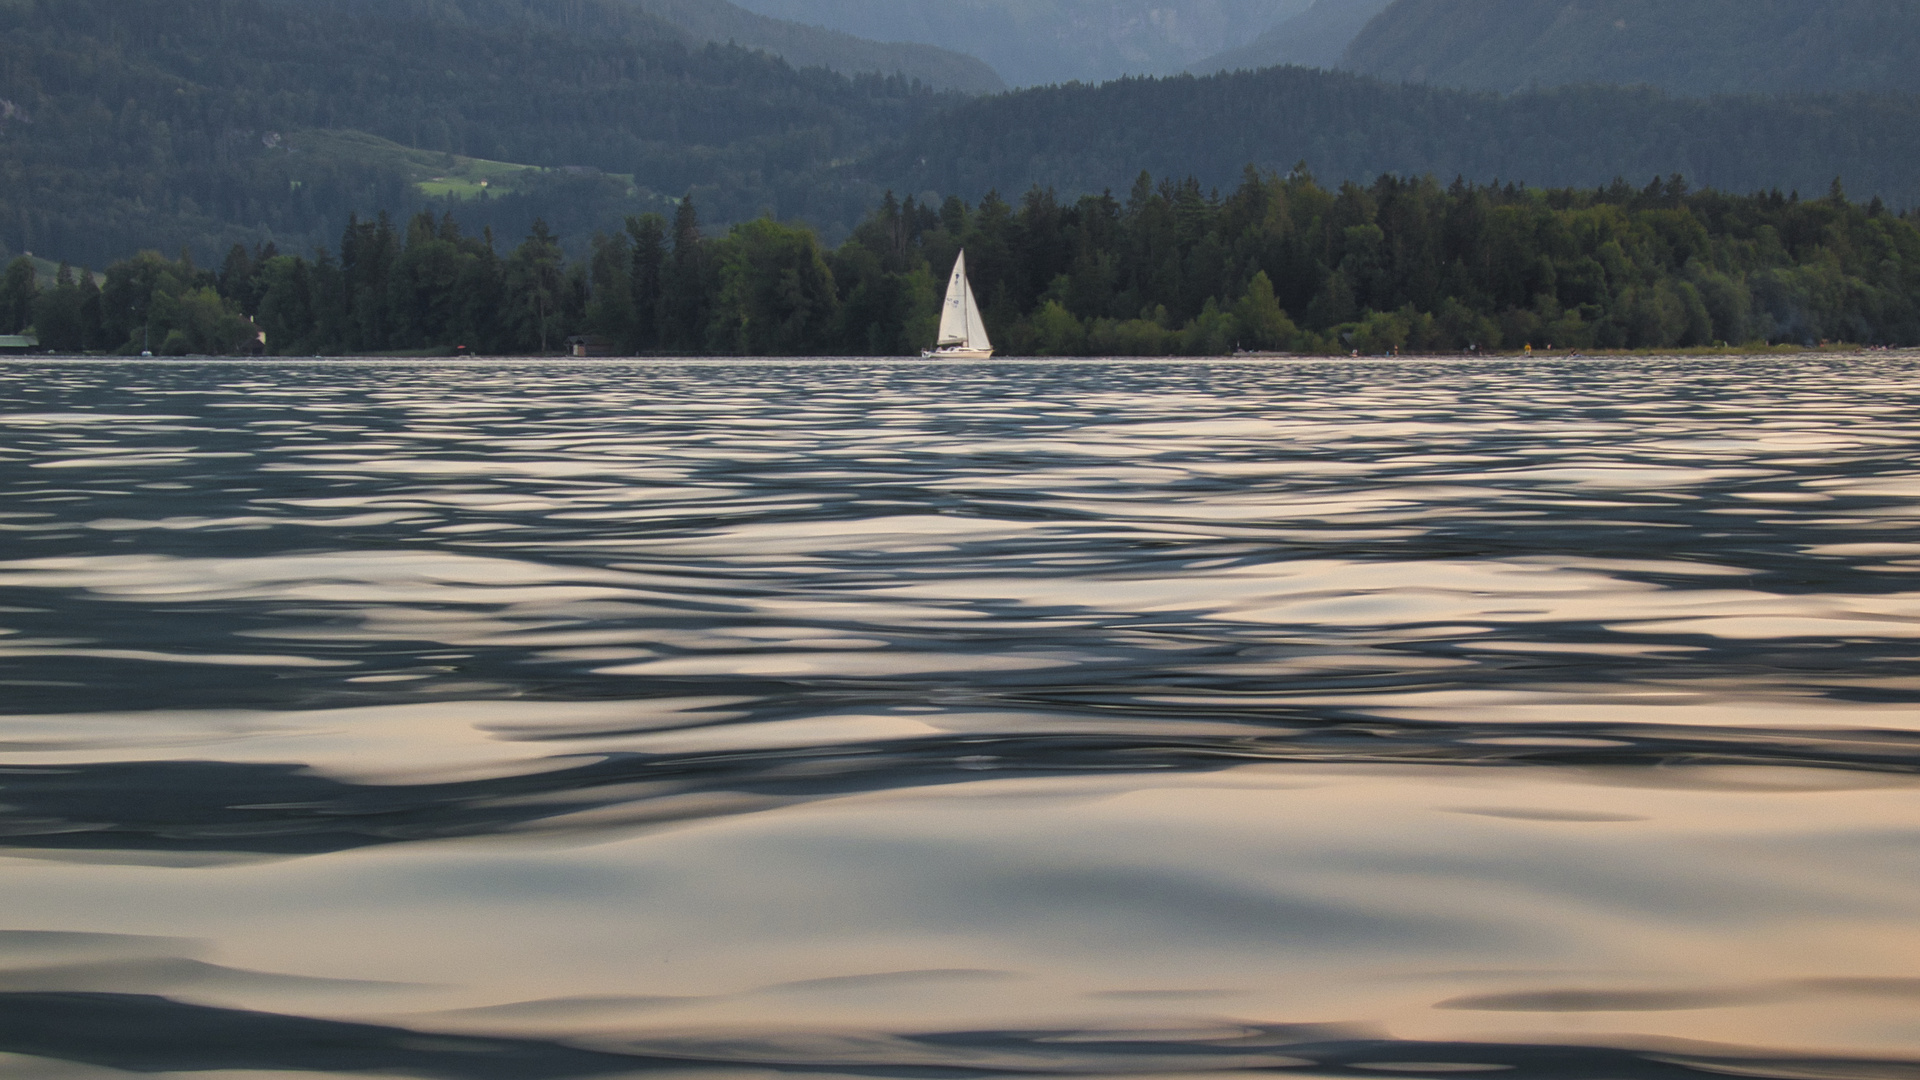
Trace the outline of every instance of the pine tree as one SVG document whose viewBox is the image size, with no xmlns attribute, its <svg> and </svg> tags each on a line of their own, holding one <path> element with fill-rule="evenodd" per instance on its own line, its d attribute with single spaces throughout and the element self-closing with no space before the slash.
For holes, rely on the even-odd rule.
<svg viewBox="0 0 1920 1080">
<path fill-rule="evenodd" d="M 0 333 L 18 333 L 29 328 L 33 319 L 33 304 L 39 293 L 35 270 L 31 259 L 20 255 L 9 263 L 0 279 Z"/>
</svg>

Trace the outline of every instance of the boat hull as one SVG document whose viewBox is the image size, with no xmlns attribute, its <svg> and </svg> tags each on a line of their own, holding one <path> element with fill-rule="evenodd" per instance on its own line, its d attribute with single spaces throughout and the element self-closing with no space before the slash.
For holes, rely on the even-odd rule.
<svg viewBox="0 0 1920 1080">
<path fill-rule="evenodd" d="M 926 351 L 922 353 L 922 359 L 938 359 L 981 360 L 991 358 L 996 350 L 987 349 L 949 348 Z"/>
</svg>

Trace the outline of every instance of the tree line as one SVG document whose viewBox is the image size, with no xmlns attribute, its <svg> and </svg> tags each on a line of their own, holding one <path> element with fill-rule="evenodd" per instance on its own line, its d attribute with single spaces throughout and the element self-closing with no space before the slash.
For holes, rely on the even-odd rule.
<svg viewBox="0 0 1920 1080">
<path fill-rule="evenodd" d="M 450 215 L 350 220 L 338 248 L 307 256 L 235 245 L 217 270 L 148 252 L 108 267 L 102 281 L 66 270 L 44 291 L 23 259 L 0 274 L 0 331 L 32 325 L 45 348 L 123 353 L 338 355 L 400 352 L 553 355 L 578 335 L 621 355 L 911 355 L 933 343 L 946 271 L 963 247 L 988 328 L 1004 353 L 1026 355 L 1219 355 L 1237 350 L 1330 353 L 1520 348 L 1659 348 L 1837 340 L 1869 344 L 1920 345 L 1920 215 L 1850 200 L 1837 183 L 1820 199 L 1772 191 L 1743 196 L 1690 188 L 1678 175 L 1639 186 L 1544 190 L 1392 176 L 1327 189 L 1301 167 L 1284 176 L 1249 168 L 1230 194 L 1142 174 L 1123 200 L 1109 192 L 1068 201 L 1037 187 L 1013 204 L 991 193 L 974 205 L 952 196 L 937 205 L 889 195 L 838 248 L 827 249 L 810 228 L 761 218 L 706 236 L 691 198 L 672 215 L 632 215 L 619 232 L 595 234 L 587 257 L 570 261 L 542 222 L 505 252 L 489 232 L 466 234 Z"/>
</svg>

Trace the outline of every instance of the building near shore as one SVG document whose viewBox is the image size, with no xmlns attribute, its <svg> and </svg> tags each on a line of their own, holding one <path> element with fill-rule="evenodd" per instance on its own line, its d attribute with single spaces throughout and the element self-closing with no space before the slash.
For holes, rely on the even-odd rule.
<svg viewBox="0 0 1920 1080">
<path fill-rule="evenodd" d="M 597 335 L 579 335 L 568 338 L 570 355 L 574 357 L 607 357 L 615 354 L 615 347 L 612 341 Z"/>
</svg>

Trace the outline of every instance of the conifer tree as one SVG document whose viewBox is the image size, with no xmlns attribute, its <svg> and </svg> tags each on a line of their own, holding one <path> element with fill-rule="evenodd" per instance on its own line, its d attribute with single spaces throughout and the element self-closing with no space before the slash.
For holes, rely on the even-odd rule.
<svg viewBox="0 0 1920 1080">
<path fill-rule="evenodd" d="M 35 270 L 31 259 L 23 255 L 11 261 L 0 276 L 0 333 L 17 333 L 28 328 L 32 324 L 34 302 L 39 293 Z"/>
</svg>

